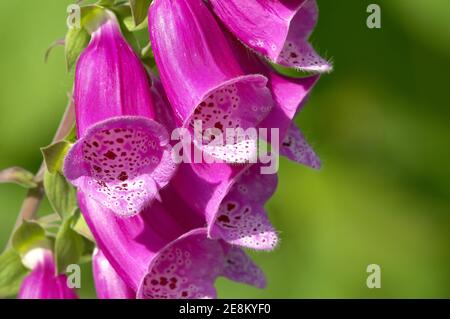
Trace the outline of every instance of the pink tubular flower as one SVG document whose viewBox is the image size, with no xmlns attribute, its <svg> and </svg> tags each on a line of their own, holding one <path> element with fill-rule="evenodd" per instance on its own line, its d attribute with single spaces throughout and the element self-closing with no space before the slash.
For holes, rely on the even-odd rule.
<svg viewBox="0 0 450 319">
<path fill-rule="evenodd" d="M 21 285 L 19 293 L 17 297 L 20 299 L 76 299 L 78 298 L 74 290 L 67 286 L 67 279 L 66 275 L 55 275 L 55 264 L 53 260 L 53 256 L 51 250 L 37 248 L 29 251 L 27 258 L 32 269 L 31 273 L 24 279 Z"/>
<path fill-rule="evenodd" d="M 262 287 L 266 284 L 262 273 L 240 249 L 229 245 L 222 241 L 208 239 L 206 229 L 188 227 L 194 224 L 201 225 L 201 220 L 195 221 L 195 215 L 189 212 L 189 207 L 173 207 L 181 204 L 175 196 L 163 200 L 163 204 L 156 200 L 150 209 L 146 209 L 138 215 L 125 219 L 113 215 L 108 210 L 80 192 L 79 197 L 80 208 L 94 236 L 99 247 L 115 271 L 129 288 L 137 292 L 137 298 L 216 298 L 214 283 L 217 277 L 222 276 L 238 281 Z M 163 190 L 161 195 L 165 198 L 167 190 Z"/>
<path fill-rule="evenodd" d="M 288 0 L 284 1 L 262 0 L 210 0 L 213 10 L 225 25 L 240 41 L 253 50 L 274 62 L 289 67 L 294 67 L 302 71 L 323 73 L 331 71 L 331 66 L 327 61 L 320 57 L 307 41 L 317 22 L 318 12 L 316 0 Z"/>
<path fill-rule="evenodd" d="M 136 293 L 130 288 L 129 288 L 116 272 L 109 262 L 103 254 L 98 248 L 95 248 L 93 255 L 93 273 L 95 286 L 98 299 L 135 299 Z"/>
<path fill-rule="evenodd" d="M 77 131 L 79 139 L 68 154 L 65 163 L 65 175 L 77 188 L 81 188 L 86 195 L 94 199 L 115 213 L 124 216 L 136 215 L 157 196 L 158 191 L 168 183 L 176 168 L 170 153 L 169 136 L 165 128 L 154 120 L 154 109 L 148 77 L 141 63 L 121 34 L 116 21 L 113 17 L 92 34 L 92 40 L 79 59 L 76 67 L 74 98 L 75 102 Z"/>
<path fill-rule="evenodd" d="M 199 147 L 212 156 L 230 162 L 246 162 L 253 154 L 252 139 L 227 141 L 226 129 L 231 128 L 245 129 L 257 126 L 267 115 L 274 104 L 267 85 L 267 78 L 263 75 L 246 72 L 241 60 L 233 49 L 234 43 L 223 31 L 213 15 L 203 1 L 171 0 L 155 0 L 150 8 L 149 15 L 149 28 L 152 46 L 162 82 L 179 124 L 189 129 L 192 134 L 199 132 L 203 134 L 203 139 L 195 141 Z M 223 149 L 219 156 L 218 148 L 205 147 L 220 133 L 225 143 L 234 147 Z M 196 127 L 197 122 L 201 122 L 201 129 Z"/>
<path fill-rule="evenodd" d="M 234 182 L 221 202 L 219 207 L 215 214 L 209 227 L 209 234 L 211 238 L 220 238 L 232 244 L 260 250 L 271 250 L 278 244 L 278 237 L 273 227 L 270 223 L 266 212 L 264 208 L 265 203 L 273 194 L 276 190 L 278 179 L 276 174 L 261 174 L 260 169 L 260 165 L 256 164 L 250 167 L 241 174 Z"/>
<path fill-rule="evenodd" d="M 203 172 L 198 164 L 196 169 L 182 163 L 168 190 L 173 190 L 193 211 L 206 220 L 208 228 L 208 237 L 216 239 L 221 239 L 231 244 L 259 250 L 271 250 L 277 245 L 278 237 L 276 232 L 270 223 L 264 208 L 265 203 L 275 191 L 277 184 L 277 174 L 260 174 L 261 164 L 254 164 L 246 167 L 240 168 L 238 173 L 230 177 L 226 166 L 217 164 L 212 167 L 203 166 Z M 190 192 L 188 185 L 195 188 L 195 192 Z"/>
</svg>

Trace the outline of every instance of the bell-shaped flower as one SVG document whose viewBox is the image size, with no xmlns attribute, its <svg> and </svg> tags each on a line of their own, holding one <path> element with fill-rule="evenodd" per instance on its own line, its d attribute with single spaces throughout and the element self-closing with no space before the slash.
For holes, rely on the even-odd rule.
<svg viewBox="0 0 450 319">
<path fill-rule="evenodd" d="M 215 164 L 211 167 L 203 166 L 201 171 L 200 164 L 194 166 L 182 164 L 170 185 L 168 190 L 173 190 L 191 209 L 207 223 L 209 238 L 224 240 L 230 244 L 260 250 L 273 250 L 278 242 L 278 235 L 271 223 L 264 208 L 265 204 L 275 191 L 277 186 L 277 174 L 261 174 L 261 164 L 255 164 L 240 168 L 239 172 L 231 178 L 225 165 Z M 195 192 L 188 191 L 195 188 Z"/>
<path fill-rule="evenodd" d="M 276 174 L 261 174 L 261 165 L 254 164 L 240 174 L 234 182 L 221 202 L 219 207 L 212 219 L 212 222 L 209 226 L 209 234 L 211 238 L 220 238 L 233 245 L 237 245 L 259 250 L 271 250 L 275 248 L 278 242 L 278 236 L 273 226 L 271 225 L 264 207 L 267 202 L 276 190 L 278 179 Z"/>
<path fill-rule="evenodd" d="M 253 158 L 256 150 L 254 137 L 245 135 L 242 140 L 227 133 L 231 129 L 240 129 L 255 128 L 267 115 L 273 106 L 273 101 L 267 85 L 268 78 L 258 73 L 247 73 L 234 49 L 234 40 L 226 34 L 204 1 L 174 0 L 154 0 L 149 11 L 149 29 L 153 51 L 163 84 L 179 125 L 188 129 L 193 137 L 195 145 L 214 158 L 233 163 L 247 162 Z"/>
<path fill-rule="evenodd" d="M 274 62 L 287 67 L 294 67 L 301 71 L 322 73 L 330 71 L 332 67 L 329 62 L 320 57 L 308 41 L 311 34 L 317 23 L 318 17 L 318 9 L 316 0 L 290 0 L 286 1 L 262 0 L 210 0 L 212 9 L 224 24 L 240 41 L 253 50 Z"/>
<path fill-rule="evenodd" d="M 134 299 L 136 295 L 135 291 L 128 287 L 122 279 L 116 272 L 109 262 L 103 254 L 102 251 L 95 247 L 93 254 L 92 262 L 93 266 L 93 274 L 96 292 L 99 299 Z"/>
<path fill-rule="evenodd" d="M 20 299 L 78 299 L 76 292 L 67 285 L 67 276 L 63 274 L 57 275 L 53 258 L 53 254 L 50 250 L 41 248 L 34 248 L 25 255 L 26 266 L 30 267 L 32 272 L 25 277 L 22 283 L 17 297 Z"/>
<path fill-rule="evenodd" d="M 175 166 L 170 153 L 169 136 L 164 126 L 154 120 L 155 112 L 150 90 L 149 79 L 141 62 L 124 39 L 115 18 L 113 16 L 93 33 L 91 41 L 80 57 L 76 66 L 74 97 L 78 140 L 65 159 L 65 175 L 77 188 L 82 189 L 84 193 L 115 213 L 124 216 L 135 215 L 152 201 L 157 195 L 160 189 L 166 186 L 175 170 Z"/>
<path fill-rule="evenodd" d="M 161 193 L 163 203 L 156 201 L 139 214 L 125 219 L 111 214 L 109 210 L 81 192 L 78 193 L 80 208 L 87 223 L 95 238 L 97 244 L 115 271 L 129 288 L 137 292 L 137 298 L 216 298 L 214 283 L 217 277 L 222 276 L 241 282 L 261 287 L 265 286 L 265 280 L 261 271 L 245 254 L 240 248 L 234 247 L 220 240 L 207 239 L 207 230 L 201 227 L 192 229 L 190 225 L 195 224 L 202 225 L 201 219 L 196 222 L 196 216 L 175 197 L 166 193 L 170 189 L 164 189 Z"/>
</svg>

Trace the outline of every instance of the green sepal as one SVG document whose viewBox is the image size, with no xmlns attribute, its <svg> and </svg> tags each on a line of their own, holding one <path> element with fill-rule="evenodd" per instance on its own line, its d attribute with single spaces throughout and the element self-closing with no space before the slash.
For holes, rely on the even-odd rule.
<svg viewBox="0 0 450 319">
<path fill-rule="evenodd" d="M 48 239 L 47 241 L 45 230 L 40 224 L 34 221 L 30 221 L 24 220 L 17 230 L 15 232 L 12 238 L 12 246 L 17 253 L 22 257 L 29 251 L 34 248 L 39 247 L 43 247 L 48 248 L 49 246 Z"/>
<path fill-rule="evenodd" d="M 74 211 L 77 207 L 76 189 L 73 187 L 61 173 L 57 172 L 53 174 L 48 171 L 46 171 L 44 175 L 44 186 L 47 197 L 54 212 L 58 214 L 61 218 L 63 220 L 70 216 Z"/>
<path fill-rule="evenodd" d="M 15 295 L 18 293 L 21 284 L 24 278 L 30 271 L 22 264 L 21 257 L 17 251 L 13 249 L 9 249 L 4 252 L 0 255 L 0 298 L 3 298 Z"/>
<path fill-rule="evenodd" d="M 105 20 L 109 18 L 111 13 L 103 7 L 98 5 L 89 5 L 81 7 L 81 17 L 80 26 L 69 28 L 65 38 L 65 52 L 67 68 L 69 72 L 76 63 L 79 56 L 89 43 L 91 36 L 90 36 Z"/>
<path fill-rule="evenodd" d="M 74 223 L 77 218 L 77 214 L 73 214 L 63 222 L 56 236 L 55 247 L 55 252 L 56 268 L 57 274 L 64 273 L 68 265 L 74 264 L 78 263 L 84 251 L 84 238 L 72 229 Z"/>
<path fill-rule="evenodd" d="M 112 10 L 117 17 L 122 34 L 125 38 L 125 39 L 138 55 L 141 49 L 141 46 L 135 34 L 129 29 L 130 25 L 129 20 L 132 19 L 132 15 L 131 11 L 130 6 L 126 5 L 115 6 Z"/>
<path fill-rule="evenodd" d="M 137 26 L 139 25 L 146 19 L 151 0 L 130 0 L 130 5 L 133 18 L 134 22 L 134 25 Z"/>
<path fill-rule="evenodd" d="M 133 32 L 142 30 L 146 28 L 147 28 L 148 23 L 146 18 L 138 25 L 136 25 L 133 17 L 132 16 L 128 16 L 123 19 L 123 22 L 128 31 Z"/>
<path fill-rule="evenodd" d="M 70 143 L 75 143 L 77 139 L 76 125 L 74 124 L 71 129 L 70 131 L 65 138 L 65 142 L 66 141 Z"/>
<path fill-rule="evenodd" d="M 66 141 L 58 141 L 48 146 L 40 148 L 47 168 L 47 169 L 51 174 L 55 174 L 57 172 L 61 172 L 63 167 L 64 159 L 67 153 L 71 149 L 72 144 Z"/>
<path fill-rule="evenodd" d="M 77 214 L 77 217 L 74 223 L 73 228 L 77 233 L 81 235 L 88 240 L 92 242 L 95 242 L 95 240 L 82 214 Z"/>
<path fill-rule="evenodd" d="M 88 44 L 90 40 L 90 36 L 88 32 L 83 28 L 74 28 L 69 29 L 66 35 L 65 40 L 65 54 L 67 70 L 70 71 L 76 63 L 80 54 Z"/>
</svg>

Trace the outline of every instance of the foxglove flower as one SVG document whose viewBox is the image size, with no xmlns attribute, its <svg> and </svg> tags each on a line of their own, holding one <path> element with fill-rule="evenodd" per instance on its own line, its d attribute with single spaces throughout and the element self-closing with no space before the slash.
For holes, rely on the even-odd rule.
<svg viewBox="0 0 450 319">
<path fill-rule="evenodd" d="M 93 263 L 93 274 L 96 291 L 98 299 L 134 299 L 136 294 L 130 287 L 129 288 L 116 272 L 109 262 L 100 250 L 96 248 L 94 251 L 92 263 Z"/>
<path fill-rule="evenodd" d="M 263 0 L 210 0 L 213 10 L 225 25 L 240 41 L 253 50 L 274 62 L 289 67 L 294 67 L 302 71 L 323 73 L 331 70 L 331 65 L 317 54 L 308 40 L 317 22 L 318 16 L 318 10 L 316 0 L 293 0 L 285 1 Z"/>
<path fill-rule="evenodd" d="M 267 78 L 261 74 L 247 73 L 234 49 L 233 40 L 225 34 L 206 4 L 202 1 L 178 0 L 155 0 L 149 10 L 149 28 L 152 46 L 156 61 L 166 93 L 176 115 L 178 124 L 189 129 L 192 135 L 201 134 L 202 138 L 193 140 L 205 153 L 215 158 L 234 163 L 246 162 L 253 157 L 256 150 L 254 138 L 246 136 L 243 140 L 227 136 L 227 128 L 238 129 L 255 128 L 267 115 L 274 104 L 267 86 Z M 217 135 L 221 137 L 221 143 L 216 140 Z M 201 122 L 201 128 L 195 125 Z"/>
<path fill-rule="evenodd" d="M 76 299 L 78 298 L 74 290 L 67 286 L 67 277 L 63 274 L 57 276 L 52 252 L 48 249 L 36 248 L 27 253 L 25 258 L 28 267 L 32 269 L 31 273 L 25 277 L 21 285 L 18 296 L 19 299 Z"/>
<path fill-rule="evenodd" d="M 175 197 L 165 198 L 166 189 L 161 192 L 164 205 L 156 200 L 151 208 L 147 208 L 139 214 L 126 219 L 111 214 L 107 208 L 80 192 L 78 197 L 81 210 L 96 240 L 97 244 L 109 262 L 127 286 L 137 292 L 137 298 L 216 298 L 214 283 L 217 277 L 222 276 L 241 282 L 261 287 L 265 286 L 265 280 L 260 269 L 256 267 L 243 251 L 220 240 L 212 240 L 207 238 L 207 230 L 203 228 L 190 229 L 186 226 L 192 224 L 196 217 Z M 177 209 L 172 209 L 172 205 L 182 205 Z"/>
<path fill-rule="evenodd" d="M 174 190 L 186 203 L 196 213 L 207 221 L 209 238 L 224 240 L 230 244 L 261 250 L 273 250 L 278 243 L 278 235 L 269 221 L 267 214 L 264 209 L 265 204 L 275 191 L 277 184 L 277 174 L 260 174 L 261 164 L 254 164 L 240 169 L 238 174 L 232 178 L 228 175 L 227 166 L 216 164 L 212 167 L 200 172 L 189 165 L 182 165 L 168 188 Z M 188 191 L 195 187 L 195 192 Z"/>
<path fill-rule="evenodd" d="M 165 128 L 154 120 L 154 107 L 150 91 L 149 80 L 145 70 L 140 61 L 122 36 L 115 18 L 111 18 L 92 34 L 91 42 L 79 58 L 76 68 L 74 98 L 75 102 L 77 131 L 79 139 L 68 154 L 65 163 L 65 175 L 76 187 L 81 188 L 86 195 L 94 199 L 115 213 L 124 216 L 135 215 L 152 201 L 157 195 L 159 190 L 168 183 L 175 169 L 170 152 L 169 137 Z"/>
<path fill-rule="evenodd" d="M 250 248 L 264 250 L 271 250 L 277 245 L 278 237 L 273 227 L 270 223 L 266 212 L 264 206 L 267 200 L 272 196 L 276 189 L 278 180 L 276 174 L 261 174 L 260 169 L 260 165 L 254 164 L 238 176 L 222 201 L 216 213 L 212 219 L 213 223 L 210 225 L 209 232 L 210 238 L 220 238 L 234 245 L 238 245 Z"/>
</svg>

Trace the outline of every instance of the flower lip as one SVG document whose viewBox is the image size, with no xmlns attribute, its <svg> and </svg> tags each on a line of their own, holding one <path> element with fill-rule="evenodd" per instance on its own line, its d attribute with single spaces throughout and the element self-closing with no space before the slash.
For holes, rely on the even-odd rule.
<svg viewBox="0 0 450 319">
<path fill-rule="evenodd" d="M 222 93 L 220 97 L 216 97 L 213 103 L 216 104 L 229 102 L 229 104 L 236 104 L 240 103 L 239 98 L 232 96 L 230 97 L 231 93 L 235 93 L 239 91 L 239 88 L 234 88 L 235 87 L 241 85 L 249 84 L 250 88 L 247 93 L 254 93 L 256 97 L 258 93 L 254 91 L 263 89 L 259 94 L 265 95 L 270 94 L 266 88 L 268 81 L 267 77 L 261 74 L 249 74 L 233 78 L 213 87 L 202 96 L 200 98 L 196 106 L 187 117 L 187 119 L 184 124 L 185 127 L 195 118 L 196 110 L 198 113 L 198 108 L 202 107 L 201 103 L 206 103 L 209 98 L 216 93 Z M 272 102 L 267 105 L 257 105 L 265 108 L 264 113 L 270 111 L 272 107 Z M 239 110 L 239 105 L 232 105 L 236 110 L 230 109 L 231 112 Z M 219 101 L 222 98 L 228 101 Z M 232 89 L 233 88 L 233 92 L 228 92 Z M 271 102 L 271 99 L 266 100 Z M 258 120 L 261 121 L 262 117 Z M 256 122 L 251 124 L 257 124 Z M 238 98 L 238 100 L 234 99 Z"/>
<path fill-rule="evenodd" d="M 155 255 L 152 259 L 148 267 L 148 274 L 142 278 L 141 284 L 139 286 L 137 293 L 137 298 L 146 298 L 146 285 L 147 285 L 146 281 L 149 281 L 148 276 L 157 265 L 158 263 L 164 255 L 179 243 L 192 237 L 206 235 L 206 230 L 202 228 L 197 228 L 199 229 L 194 229 L 182 235 L 175 240 L 169 243 L 161 249 Z M 183 297 L 182 292 L 180 297 Z"/>
<path fill-rule="evenodd" d="M 205 228 L 197 228 L 184 234 L 161 249 L 153 258 L 149 266 L 147 275 L 143 277 L 137 293 L 137 298 L 156 298 L 161 299 L 174 298 L 193 299 L 216 298 L 214 284 L 217 277 L 223 276 L 232 280 L 252 285 L 261 288 L 265 286 L 265 279 L 262 272 L 247 256 L 243 251 L 236 247 L 231 246 L 222 241 L 207 239 Z"/>
<path fill-rule="evenodd" d="M 273 250 L 278 244 L 278 236 L 276 231 L 271 224 L 264 208 L 265 204 L 275 192 L 278 182 L 277 174 L 260 174 L 260 164 L 253 164 L 241 172 L 230 184 L 226 193 L 208 224 L 208 236 L 211 238 L 220 238 L 231 244 L 245 247 L 257 250 Z"/>
<path fill-rule="evenodd" d="M 208 155 L 216 159 L 231 163 L 242 163 L 254 161 L 257 151 L 256 142 L 258 137 L 246 135 L 246 130 L 255 128 L 271 111 L 273 104 L 267 88 L 268 79 L 264 76 L 259 74 L 252 74 L 231 79 L 212 89 L 203 96 L 197 106 L 189 116 L 184 125 L 189 127 L 191 134 L 201 133 L 202 140 L 194 140 L 195 145 Z M 197 123 L 202 124 L 199 130 Z M 269 100 L 271 104 L 265 105 Z"/>
<path fill-rule="evenodd" d="M 172 158 L 168 135 L 164 127 L 153 120 L 144 117 L 134 116 L 126 116 L 124 117 L 114 117 L 100 122 L 89 128 L 84 137 L 77 141 L 66 157 L 64 167 L 65 176 L 75 186 L 79 188 L 117 214 L 123 216 L 131 216 L 138 213 L 158 196 L 158 191 L 168 184 L 177 167 Z"/>
<path fill-rule="evenodd" d="M 260 170 L 263 164 L 258 163 L 244 166 L 233 166 L 222 164 L 204 165 L 200 164 L 186 165 L 182 164 L 171 185 L 171 189 L 177 193 L 192 210 L 206 222 L 208 238 L 222 240 L 232 245 L 251 248 L 258 250 L 273 250 L 278 242 L 278 234 L 270 222 L 264 209 L 265 204 L 276 190 L 278 180 L 276 174 L 262 174 Z M 195 187 L 195 192 L 188 191 Z"/>
</svg>

